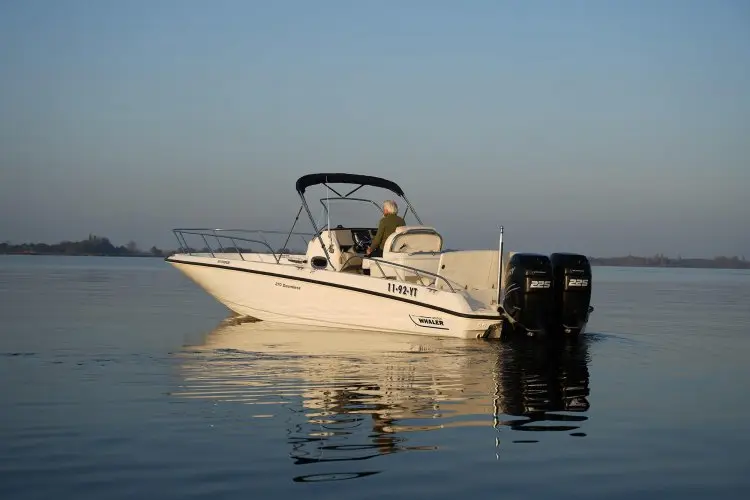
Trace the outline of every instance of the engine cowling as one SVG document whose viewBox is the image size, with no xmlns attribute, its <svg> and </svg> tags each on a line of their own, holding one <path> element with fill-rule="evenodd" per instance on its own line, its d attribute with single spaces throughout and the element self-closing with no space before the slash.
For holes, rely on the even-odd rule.
<svg viewBox="0 0 750 500">
<path fill-rule="evenodd" d="M 551 316 L 554 309 L 553 276 L 550 258 L 545 255 L 526 253 L 514 253 L 507 262 L 503 288 L 502 306 L 510 320 L 509 327 L 514 331 L 521 330 L 530 334 L 545 334 L 549 329 Z"/>
<path fill-rule="evenodd" d="M 591 311 L 590 307 L 592 290 L 592 271 L 590 263 L 586 256 L 572 253 L 552 253 L 550 259 L 552 265 L 554 300 L 554 314 L 552 320 L 556 329 L 567 335 L 577 335 L 584 332 Z"/>
</svg>

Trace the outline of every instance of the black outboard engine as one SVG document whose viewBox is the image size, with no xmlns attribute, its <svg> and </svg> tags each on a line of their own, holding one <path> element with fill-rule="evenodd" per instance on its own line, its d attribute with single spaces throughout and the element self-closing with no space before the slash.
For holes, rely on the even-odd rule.
<svg viewBox="0 0 750 500">
<path fill-rule="evenodd" d="M 511 256 L 506 266 L 507 272 L 504 279 L 502 305 L 510 319 L 506 326 L 513 332 L 521 332 L 533 335 L 546 333 L 550 325 L 550 319 L 554 311 L 553 278 L 551 262 L 548 256 L 529 253 L 517 253 Z"/>
<path fill-rule="evenodd" d="M 584 331 L 589 318 L 592 287 L 592 272 L 590 263 L 584 255 L 568 253 L 554 253 L 550 255 L 554 280 L 554 300 L 555 304 L 554 327 L 560 330 L 564 335 L 578 335 Z"/>
</svg>

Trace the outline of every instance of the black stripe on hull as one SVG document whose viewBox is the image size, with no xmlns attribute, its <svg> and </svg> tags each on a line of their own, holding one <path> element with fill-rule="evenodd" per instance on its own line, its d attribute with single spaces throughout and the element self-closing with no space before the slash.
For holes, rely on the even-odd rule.
<svg viewBox="0 0 750 500">
<path fill-rule="evenodd" d="M 170 262 L 198 266 L 215 268 L 279 278 L 309 283 L 352 291 L 381 297 L 423 307 L 461 318 L 498 321 L 502 320 L 502 315 L 475 315 L 453 311 L 437 306 L 401 297 L 378 292 L 335 283 L 331 283 L 307 278 L 297 277 L 282 274 L 256 270 L 240 268 L 218 264 L 186 261 L 166 257 L 165 261 Z"/>
</svg>

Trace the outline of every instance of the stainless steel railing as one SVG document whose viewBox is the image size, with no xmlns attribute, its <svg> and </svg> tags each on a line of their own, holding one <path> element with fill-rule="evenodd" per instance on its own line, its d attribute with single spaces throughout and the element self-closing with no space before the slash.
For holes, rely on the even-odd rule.
<svg viewBox="0 0 750 500">
<path fill-rule="evenodd" d="M 265 237 L 266 234 L 272 234 L 292 236 L 299 236 L 307 247 L 308 241 L 304 237 L 313 238 L 314 234 L 310 233 L 258 230 L 236 229 L 188 228 L 176 228 L 172 231 L 178 241 L 180 252 L 189 254 L 198 253 L 188 244 L 185 235 L 200 236 L 205 244 L 207 251 L 215 258 L 215 253 L 207 238 L 214 238 L 222 253 L 228 253 L 220 241 L 225 240 L 231 241 L 232 247 L 244 262 L 245 259 L 242 250 L 237 242 L 244 242 L 261 244 L 269 252 L 245 252 L 249 253 L 270 253 L 278 264 L 283 253 L 275 251 L 272 246 Z M 352 256 L 343 264 L 342 269 L 351 260 L 355 258 L 361 258 L 375 264 L 383 275 L 387 274 L 383 270 L 383 266 L 403 269 L 414 273 L 421 281 L 422 277 L 433 277 L 432 284 L 422 286 L 430 286 L 438 280 L 444 282 L 451 291 L 456 292 L 454 286 L 443 276 L 408 265 L 386 261 L 381 259 L 361 256 Z M 248 238 L 227 233 L 257 234 L 264 239 Z"/>
<path fill-rule="evenodd" d="M 382 259 L 367 257 L 363 257 L 363 260 L 367 260 L 377 265 L 381 273 L 385 274 L 381 265 L 398 268 L 410 271 L 417 275 L 420 279 L 420 284 L 424 284 L 421 281 L 422 276 L 426 276 L 434 278 L 433 283 L 439 280 L 445 283 L 454 294 L 456 290 L 450 282 L 444 277 L 438 274 L 423 270 L 415 267 L 383 260 Z M 431 285 L 422 285 L 426 287 Z"/>
<path fill-rule="evenodd" d="M 304 237 L 310 238 L 315 236 L 311 233 L 239 229 L 185 228 L 177 228 L 172 231 L 178 241 L 181 252 L 190 254 L 195 253 L 193 248 L 188 244 L 186 235 L 201 236 L 207 250 L 214 258 L 215 252 L 207 239 L 215 239 L 221 253 L 227 253 L 222 242 L 230 241 L 233 248 L 243 261 L 245 259 L 241 248 L 236 242 L 242 242 L 259 244 L 269 252 L 244 252 L 248 253 L 270 253 L 278 264 L 291 236 L 300 236 L 306 249 L 308 242 Z M 270 234 L 287 235 L 287 240 L 281 250 L 275 250 L 265 236 Z M 260 235 L 261 239 L 238 236 L 237 233 L 242 234 Z"/>
</svg>

